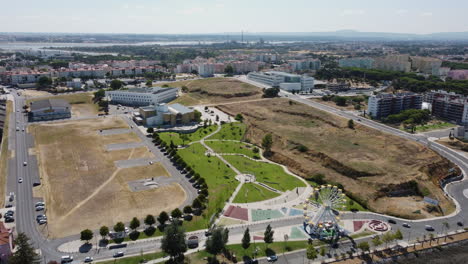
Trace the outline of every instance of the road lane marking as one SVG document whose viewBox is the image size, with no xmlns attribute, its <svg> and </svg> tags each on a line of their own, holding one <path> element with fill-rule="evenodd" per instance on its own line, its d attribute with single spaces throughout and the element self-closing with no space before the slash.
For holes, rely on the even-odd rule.
<svg viewBox="0 0 468 264">
<path fill-rule="evenodd" d="M 463 191 L 463 195 L 466 196 L 464 197 L 468 199 L 468 189 L 464 189 Z"/>
</svg>

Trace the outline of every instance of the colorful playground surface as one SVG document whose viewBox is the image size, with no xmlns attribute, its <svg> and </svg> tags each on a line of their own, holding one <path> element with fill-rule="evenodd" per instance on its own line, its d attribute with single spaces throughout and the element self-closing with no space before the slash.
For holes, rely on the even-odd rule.
<svg viewBox="0 0 468 264">
<path fill-rule="evenodd" d="M 284 216 L 283 213 L 278 210 L 262 210 L 260 209 L 256 210 L 252 209 L 251 212 L 251 217 L 252 221 L 256 222 L 257 221 L 262 221 L 272 219 L 280 218 Z"/>
</svg>

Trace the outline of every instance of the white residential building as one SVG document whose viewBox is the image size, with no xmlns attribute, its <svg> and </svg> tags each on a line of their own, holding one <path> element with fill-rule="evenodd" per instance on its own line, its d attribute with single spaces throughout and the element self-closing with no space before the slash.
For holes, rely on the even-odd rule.
<svg viewBox="0 0 468 264">
<path fill-rule="evenodd" d="M 198 69 L 198 74 L 203 77 L 211 77 L 214 75 L 215 71 L 215 64 L 211 63 L 201 63 L 197 65 Z"/>
<path fill-rule="evenodd" d="M 274 87 L 278 87 L 284 90 L 291 91 L 306 91 L 308 92 L 314 88 L 314 78 L 304 75 L 289 74 L 289 73 L 273 71 L 267 72 L 252 72 L 247 75 L 248 79 L 254 81 L 268 85 Z"/>
<path fill-rule="evenodd" d="M 111 103 L 127 105 L 143 106 L 152 105 L 159 105 L 157 104 L 168 102 L 176 98 L 178 93 L 178 88 L 171 88 L 153 87 L 151 88 L 137 88 L 125 90 L 120 90 L 106 91 L 105 94 L 106 97 Z"/>
</svg>

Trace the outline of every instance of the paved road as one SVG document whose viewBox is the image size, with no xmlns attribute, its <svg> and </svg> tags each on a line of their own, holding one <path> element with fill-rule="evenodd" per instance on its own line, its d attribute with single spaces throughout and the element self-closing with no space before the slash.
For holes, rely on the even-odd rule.
<svg viewBox="0 0 468 264">
<path fill-rule="evenodd" d="M 35 221 L 34 201 L 32 195 L 32 188 L 33 179 L 38 177 L 38 170 L 34 157 L 28 155 L 28 146 L 33 146 L 31 137 L 24 132 L 15 132 L 15 126 L 23 127 L 27 124 L 25 115 L 15 111 L 12 115 L 12 121 L 18 125 L 10 126 L 11 144 L 16 152 L 14 158 L 10 160 L 10 165 L 7 188 L 7 192 L 14 191 L 16 195 L 17 210 L 16 217 L 18 231 L 26 233 L 32 240 L 34 246 L 41 249 L 44 262 L 54 259 L 58 260 L 63 253 L 57 252 L 57 247 L 64 242 L 75 240 L 79 236 L 72 236 L 60 239 L 48 240 L 38 231 Z M 464 190 L 468 189 L 468 181 L 449 184 L 445 190 L 459 203 L 459 212 L 448 217 L 428 220 L 411 221 L 369 213 L 345 214 L 343 218 L 370 219 L 379 219 L 386 220 L 390 218 L 396 219 L 397 223 L 395 227 L 401 229 L 406 239 L 413 239 L 427 233 L 424 228 L 427 224 L 434 226 L 435 233 L 445 233 L 444 222 L 448 222 L 450 231 L 460 229 L 456 223 L 468 218 L 468 209 L 467 198 L 463 194 Z M 358 120 L 355 115 L 290 94 L 287 94 L 288 98 L 305 104 L 349 119 L 353 119 L 360 124 L 411 140 L 416 141 L 427 146 L 436 151 L 459 166 L 464 172 L 468 171 L 468 159 L 464 156 L 439 144 L 431 142 L 423 135 L 414 135 L 365 119 Z M 273 220 L 249 225 L 251 232 L 264 230 L 267 223 L 271 223 L 273 228 L 301 224 L 303 219 L 299 216 L 286 219 Z M 152 252 L 159 247 L 157 240 L 150 242 L 135 243 L 122 250 L 129 254 L 140 254 L 140 252 Z M 91 254 L 96 260 L 110 258 L 115 250 L 101 249 L 98 254 L 94 249 L 88 253 L 73 254 L 76 259 L 81 259 Z M 180 174 L 150 141 L 145 141 L 152 152 L 163 157 L 162 162 L 172 175 Z M 300 263 L 304 253 L 296 253 L 280 259 L 279 263 Z M 15 107 L 20 109 L 24 104 L 24 99 L 13 94 L 15 101 Z M 245 227 L 239 226 L 231 229 L 229 234 L 243 234 Z M 403 222 L 408 222 L 413 226 L 409 229 L 400 227 Z M 189 183 L 180 175 L 181 183 L 185 189 Z M 17 183 L 18 176 L 25 180 L 22 184 Z M 140 136 L 146 137 L 141 132 L 135 131 Z M 130 119 L 125 120 L 136 127 Z M 28 166 L 23 166 L 24 161 L 28 162 Z M 287 95 L 282 92 L 281 95 Z"/>
</svg>

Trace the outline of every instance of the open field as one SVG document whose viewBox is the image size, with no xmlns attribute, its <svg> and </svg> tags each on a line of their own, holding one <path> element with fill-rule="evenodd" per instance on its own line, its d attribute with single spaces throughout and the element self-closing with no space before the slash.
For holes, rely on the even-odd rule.
<svg viewBox="0 0 468 264">
<path fill-rule="evenodd" d="M 351 110 L 359 110 L 355 108 L 359 108 L 360 110 L 364 110 L 367 109 L 368 96 L 362 95 L 358 95 L 360 96 L 340 96 L 338 97 L 343 97 L 347 99 L 346 101 L 346 105 L 344 106 L 340 106 L 338 105 L 332 100 L 325 101 L 320 98 L 314 98 L 310 99 L 310 100 L 333 107 L 338 108 L 336 109 Z M 359 105 L 361 106 L 356 106 Z"/>
<path fill-rule="evenodd" d="M 66 100 L 71 104 L 72 108 L 72 117 L 95 116 L 99 113 L 99 106 L 93 102 L 93 93 L 89 92 L 84 93 L 78 93 L 59 95 L 47 97 L 36 98 L 32 98 L 27 100 L 28 106 L 30 102 L 46 99 L 62 99 Z"/>
<path fill-rule="evenodd" d="M 243 139 L 246 129 L 246 125 L 242 123 L 238 122 L 232 122 L 234 123 L 223 124 L 221 130 L 217 133 L 208 138 L 209 139 L 213 139 L 232 140 L 239 140 L 239 141 Z"/>
<path fill-rule="evenodd" d="M 293 176 L 286 173 L 279 165 L 263 162 L 254 161 L 241 156 L 224 156 L 225 159 L 233 166 L 243 173 L 255 175 L 257 181 L 261 183 L 265 184 L 275 189 L 280 191 L 284 191 L 291 190 L 297 187 L 305 187 L 305 184 L 300 180 Z"/>
<path fill-rule="evenodd" d="M 273 155 L 269 158 L 274 161 L 285 165 L 295 173 L 305 178 L 309 178 L 318 173 L 325 175 L 325 181 L 341 183 L 347 194 L 360 203 L 377 212 L 401 215 L 412 218 L 422 218 L 441 214 L 435 211 L 430 213 L 426 210 L 426 204 L 422 202 L 414 202 L 414 196 L 418 197 L 414 190 L 402 188 L 410 181 L 415 181 L 419 190 L 432 197 L 439 200 L 444 214 L 448 214 L 454 210 L 454 206 L 445 196 L 442 191 L 436 184 L 438 177 L 446 175 L 453 164 L 422 145 L 377 131 L 357 124 L 354 130 L 347 128 L 347 120 L 298 103 L 289 104 L 289 100 L 281 99 L 219 106 L 220 109 L 234 116 L 238 113 L 242 113 L 244 117 L 244 123 L 248 125 L 246 136 L 253 143 L 260 144 L 264 135 L 270 132 L 273 136 Z M 390 191 L 403 189 L 407 192 L 399 199 L 401 203 L 409 202 L 415 206 L 410 207 L 388 207 L 382 206 L 385 202 L 393 200 L 386 195 Z M 307 146 L 308 150 L 302 153 L 296 149 L 301 145 Z"/>
<path fill-rule="evenodd" d="M 8 148 L 8 138 L 10 114 L 13 110 L 11 101 L 7 101 L 6 106 L 5 118 L 4 122 L 3 133 L 1 144 L 0 161 L 0 197 L 2 197 L 0 200 L 0 207 L 3 207 L 5 199 L 3 199 L 5 196 L 6 184 L 8 165 L 8 158 L 10 155 Z"/>
<path fill-rule="evenodd" d="M 163 210 L 171 210 L 180 205 L 184 202 L 186 195 L 184 191 L 178 184 L 174 184 L 138 192 L 132 192 L 128 185 L 129 181 L 169 175 L 163 166 L 158 163 L 151 165 L 129 168 L 116 168 L 114 161 L 148 157 L 154 157 L 146 147 L 141 147 L 112 151 L 105 150 L 107 144 L 131 142 L 140 141 L 134 133 L 110 135 L 101 135 L 98 130 L 121 128 L 127 128 L 127 124 L 121 119 L 116 117 L 31 125 L 28 130 L 34 135 L 42 185 L 34 188 L 34 195 L 42 195 L 48 205 L 47 212 L 49 223 L 48 233 L 50 237 L 61 237 L 78 233 L 85 228 L 96 229 L 103 225 L 111 226 L 118 221 L 128 222 L 134 216 L 143 217 L 147 214 L 157 214 Z"/>
<path fill-rule="evenodd" d="M 260 159 L 259 154 L 254 152 L 253 150 L 255 147 L 241 142 L 229 141 L 211 141 L 205 140 L 205 143 L 210 147 L 217 153 L 225 154 L 226 153 L 236 153 L 243 154 L 251 158 L 253 158 Z"/>
<path fill-rule="evenodd" d="M 21 95 L 25 97 L 27 99 L 36 97 L 53 96 L 52 94 L 46 91 L 35 90 L 31 89 L 25 89 L 21 91 Z"/>
<path fill-rule="evenodd" d="M 192 105 L 229 102 L 243 100 L 247 100 L 258 99 L 262 97 L 262 90 L 257 87 L 237 80 L 232 78 L 205 78 L 207 79 L 187 80 L 188 81 L 173 82 L 166 84 L 172 87 L 176 87 L 180 88 L 185 85 L 188 88 L 188 92 L 183 94 L 172 103 L 180 103 L 186 105 Z"/>
<path fill-rule="evenodd" d="M 278 193 L 273 192 L 259 185 L 251 183 L 245 183 L 241 188 L 239 192 L 233 201 L 235 203 L 248 203 L 262 201 L 274 198 L 280 196 L 280 194 Z"/>
<path fill-rule="evenodd" d="M 183 158 L 185 162 L 191 166 L 195 172 L 200 174 L 201 177 L 205 178 L 209 190 L 208 205 L 202 216 L 197 216 L 190 222 L 184 223 L 188 231 L 195 230 L 208 227 L 206 225 L 212 215 L 223 208 L 226 201 L 231 195 L 239 183 L 235 178 L 235 173 L 216 157 L 209 157 L 205 155 L 206 149 L 199 143 L 195 143 L 184 149 L 178 150 L 178 154 Z"/>
<path fill-rule="evenodd" d="M 419 126 L 416 126 L 416 132 L 426 132 L 434 130 L 444 129 L 454 127 L 458 126 L 457 125 L 442 121 L 438 120 L 431 120 L 428 124 Z"/>
</svg>

